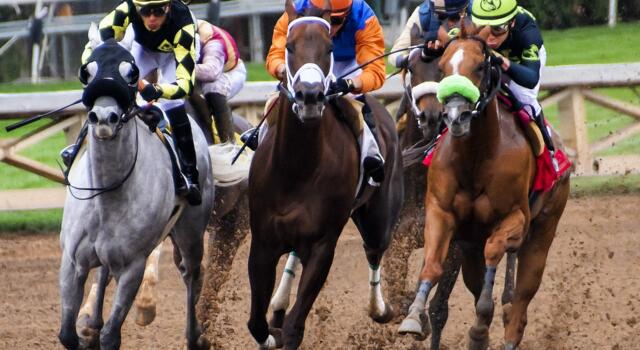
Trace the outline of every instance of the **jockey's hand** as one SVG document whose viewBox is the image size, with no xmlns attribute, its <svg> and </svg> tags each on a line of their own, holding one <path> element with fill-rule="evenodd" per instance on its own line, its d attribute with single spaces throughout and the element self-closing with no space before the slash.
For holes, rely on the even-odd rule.
<svg viewBox="0 0 640 350">
<path fill-rule="evenodd" d="M 397 68 L 402 69 L 407 69 L 408 67 L 409 55 L 401 55 L 397 57 L 396 62 L 395 64 Z"/>
<path fill-rule="evenodd" d="M 508 70 L 510 66 L 510 62 L 508 59 L 498 52 L 494 50 L 493 49 L 491 55 L 490 60 L 491 64 L 497 66 L 501 67 L 503 71 L 507 71 Z"/>
<path fill-rule="evenodd" d="M 284 80 L 286 72 L 286 67 L 284 63 L 283 63 L 279 65 L 278 66 L 276 69 L 276 78 L 282 81 Z"/>
<path fill-rule="evenodd" d="M 339 93 L 339 94 L 344 95 L 353 92 L 355 89 L 355 85 L 353 81 L 354 80 L 342 78 L 344 79 L 339 79 L 335 82 L 331 82 L 328 93 L 329 94 L 331 95 Z"/>
<path fill-rule="evenodd" d="M 163 92 L 161 88 L 156 84 L 146 84 L 148 85 L 144 86 L 140 92 L 141 97 L 146 101 L 151 101 L 159 99 L 163 94 Z"/>
<path fill-rule="evenodd" d="M 433 40 L 435 41 L 430 41 L 426 43 L 424 48 L 423 51 L 424 56 L 431 58 L 435 58 L 439 57 L 443 54 L 444 50 L 444 47 L 440 41 L 441 40 Z"/>
</svg>

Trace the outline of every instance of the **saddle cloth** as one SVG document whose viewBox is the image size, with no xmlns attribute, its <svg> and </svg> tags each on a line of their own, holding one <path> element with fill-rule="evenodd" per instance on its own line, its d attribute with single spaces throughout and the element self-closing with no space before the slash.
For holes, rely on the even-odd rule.
<svg viewBox="0 0 640 350">
<path fill-rule="evenodd" d="M 558 148 L 554 153 L 554 157 L 557 162 L 559 169 L 557 172 L 554 168 L 550 152 L 547 148 L 543 140 L 541 132 L 525 108 L 517 110 L 513 110 L 511 101 L 505 96 L 499 93 L 498 97 L 499 101 L 508 108 L 519 122 L 532 148 L 533 153 L 536 158 L 536 172 L 533 185 L 530 191 L 542 193 L 549 191 L 553 187 L 555 183 L 571 166 L 571 162 L 562 149 Z M 440 141 L 447 131 L 446 127 L 441 134 L 437 137 L 433 147 L 428 150 L 423 162 L 426 167 L 429 167 L 438 148 Z M 547 123 L 547 127 L 551 128 L 551 125 Z"/>
</svg>

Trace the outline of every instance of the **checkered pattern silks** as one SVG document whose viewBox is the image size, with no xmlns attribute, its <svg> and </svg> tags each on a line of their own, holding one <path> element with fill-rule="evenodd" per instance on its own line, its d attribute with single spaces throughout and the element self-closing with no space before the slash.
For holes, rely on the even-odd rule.
<svg viewBox="0 0 640 350">
<path fill-rule="evenodd" d="M 180 29 L 176 34 L 173 40 L 174 52 L 176 63 L 176 82 L 172 84 L 160 84 L 163 91 L 163 98 L 172 99 L 181 98 L 192 93 L 195 77 L 194 71 L 196 58 L 195 39 L 195 24 L 189 24 Z"/>
<path fill-rule="evenodd" d="M 177 5 L 171 2 L 172 19 L 158 32 L 145 32 L 141 19 L 133 16 L 137 16 L 129 1 L 123 1 L 115 9 L 102 19 L 99 25 L 100 36 L 103 41 L 112 38 L 118 41 L 122 40 L 128 26 L 132 25 L 136 32 L 135 37 L 145 48 L 152 50 L 159 54 L 173 52 L 175 60 L 175 82 L 160 84 L 163 93 L 162 98 L 171 99 L 179 99 L 191 94 L 195 81 L 194 71 L 196 59 L 196 28 L 191 14 L 187 7 L 181 3 Z M 84 64 L 92 53 L 93 43 L 89 42 L 86 46 L 81 59 Z"/>
</svg>

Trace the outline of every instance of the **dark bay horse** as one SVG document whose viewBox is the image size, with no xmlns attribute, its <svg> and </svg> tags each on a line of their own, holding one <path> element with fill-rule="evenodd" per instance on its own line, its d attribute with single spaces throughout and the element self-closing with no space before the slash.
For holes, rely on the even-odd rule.
<svg viewBox="0 0 640 350">
<path fill-rule="evenodd" d="M 366 255 L 370 266 L 370 281 L 375 298 L 370 303 L 369 315 L 378 322 L 388 322 L 393 314 L 391 308 L 383 299 L 380 287 L 380 261 L 390 241 L 392 232 L 402 201 L 403 192 L 401 160 L 394 123 L 386 110 L 375 99 L 368 99 L 379 129 L 380 145 L 385 157 L 385 179 L 379 187 L 364 189 L 364 203 L 354 209 L 354 205 L 359 178 L 359 156 L 357 139 L 352 127 L 344 119 L 357 120 L 357 110 L 342 96 L 327 104 L 326 93 L 332 58 L 328 5 L 319 17 L 299 17 L 290 0 L 285 4 L 290 21 L 287 42 L 287 69 L 293 73 L 294 78 L 290 94 L 295 97 L 289 100 L 286 93 L 282 92 L 273 111 L 275 120 L 254 156 L 249 181 L 250 222 L 252 237 L 248 267 L 252 297 L 249 330 L 261 348 L 268 349 L 283 345 L 285 349 L 297 349 L 302 342 L 306 318 L 326 279 L 331 266 L 337 240 L 350 216 L 363 236 Z M 295 304 L 284 318 L 283 325 L 272 324 L 271 332 L 265 318 L 275 280 L 276 266 L 281 255 L 294 250 L 303 267 Z"/>
<path fill-rule="evenodd" d="M 526 310 L 540 284 L 546 261 L 546 257 L 568 197 L 569 181 L 567 173 L 560 179 L 552 190 L 544 194 L 530 207 L 529 194 L 535 172 L 535 159 L 523 131 L 511 113 L 498 104 L 495 95 L 499 86 L 499 78 L 490 64 L 488 48 L 482 39 L 462 37 L 449 44 L 439 65 L 445 77 L 439 89 L 439 96 L 444 103 L 444 115 L 449 131 L 442 140 L 429 170 L 426 195 L 425 260 L 420 276 L 420 287 L 412 306 L 423 310 L 431 288 L 440 281 L 446 268 L 445 263 L 452 239 L 458 239 L 476 246 L 476 250 L 465 251 L 462 264 L 465 283 L 476 298 L 476 320 L 470 331 L 469 347 L 473 349 L 487 349 L 488 333 L 494 309 L 492 294 L 497 265 L 506 252 L 518 252 L 517 278 L 511 308 L 505 315 L 505 348 L 514 350 L 522 339 L 527 320 Z"/>
</svg>

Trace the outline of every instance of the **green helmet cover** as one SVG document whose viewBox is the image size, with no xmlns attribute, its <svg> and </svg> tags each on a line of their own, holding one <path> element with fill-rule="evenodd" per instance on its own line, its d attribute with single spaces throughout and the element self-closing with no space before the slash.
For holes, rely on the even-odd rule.
<svg viewBox="0 0 640 350">
<path fill-rule="evenodd" d="M 518 7 L 516 0 L 474 0 L 472 7 L 472 22 L 480 26 L 487 25 L 491 26 L 504 24 L 516 16 Z"/>
</svg>

